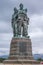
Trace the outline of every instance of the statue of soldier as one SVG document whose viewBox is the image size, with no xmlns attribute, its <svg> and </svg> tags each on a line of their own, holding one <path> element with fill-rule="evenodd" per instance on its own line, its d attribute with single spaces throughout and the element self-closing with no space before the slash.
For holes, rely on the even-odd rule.
<svg viewBox="0 0 43 65">
<path fill-rule="evenodd" d="M 28 18 L 26 13 L 27 11 L 27 9 L 23 9 L 23 5 L 21 4 L 20 3 L 20 8 L 18 16 L 18 22 L 17 26 L 18 30 L 17 28 L 19 37 L 21 35 L 25 37 L 27 37 L 28 33 L 28 27 L 29 21 L 28 23 L 29 18 Z M 23 30 L 21 29 L 23 28 Z M 22 30 L 22 33 L 21 31 Z"/>
<path fill-rule="evenodd" d="M 13 29 L 14 37 L 18 37 L 19 35 L 21 38 L 21 34 L 23 38 L 23 36 L 26 37 L 27 37 L 28 33 L 28 24 L 29 24 L 28 20 L 29 20 L 27 16 L 27 9 L 23 9 L 23 4 L 20 4 L 20 9 L 18 11 L 17 8 L 14 8 L 14 13 L 12 17 L 12 25 Z"/>
<path fill-rule="evenodd" d="M 18 29 L 18 35 L 23 35 L 21 36 L 27 37 L 28 33 L 28 24 L 29 24 L 28 20 L 30 20 L 25 16 L 24 18 L 23 16 L 18 20 L 17 29 L 18 27 L 17 31 Z M 20 31 L 22 30 L 22 32 Z M 22 28 L 23 28 L 24 29 L 22 29 Z"/>
<path fill-rule="evenodd" d="M 29 19 L 30 18 L 24 18 L 23 23 L 23 36 L 27 37 L 28 33 L 28 27 L 29 21 L 28 23 Z"/>
<path fill-rule="evenodd" d="M 16 7 L 14 9 L 14 14 L 12 16 L 12 25 L 14 37 L 17 36 L 17 22 L 16 21 L 18 17 L 18 11 Z"/>
</svg>

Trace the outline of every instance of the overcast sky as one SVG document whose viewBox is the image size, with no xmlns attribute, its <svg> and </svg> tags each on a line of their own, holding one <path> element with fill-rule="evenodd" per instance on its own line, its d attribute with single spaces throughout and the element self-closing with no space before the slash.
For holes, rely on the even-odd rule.
<svg viewBox="0 0 43 65">
<path fill-rule="evenodd" d="M 11 20 L 13 12 L 14 7 L 15 7 L 19 8 L 19 4 L 22 3 L 24 4 L 24 8 L 27 8 L 28 10 L 28 14 L 27 12 L 29 19 L 30 17 L 30 23 L 28 32 L 28 36 L 29 34 L 32 42 L 32 47 L 33 55 L 35 53 L 39 53 L 43 54 L 43 0 L 0 0 L 0 57 L 1 55 L 5 55 L 9 54 L 10 47 L 10 43 L 13 36 L 13 34 L 11 24 Z"/>
</svg>

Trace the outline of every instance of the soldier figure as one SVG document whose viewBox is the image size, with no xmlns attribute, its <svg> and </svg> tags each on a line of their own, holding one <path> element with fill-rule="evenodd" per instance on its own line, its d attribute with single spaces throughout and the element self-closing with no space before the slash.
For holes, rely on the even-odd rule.
<svg viewBox="0 0 43 65">
<path fill-rule="evenodd" d="M 17 22 L 16 21 L 18 17 L 18 11 L 16 7 L 14 9 L 14 14 L 12 16 L 12 25 L 14 37 L 17 36 Z"/>
</svg>

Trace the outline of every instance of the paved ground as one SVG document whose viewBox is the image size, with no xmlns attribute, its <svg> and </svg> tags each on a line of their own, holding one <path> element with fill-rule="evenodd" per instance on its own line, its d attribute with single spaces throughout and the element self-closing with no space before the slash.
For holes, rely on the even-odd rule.
<svg viewBox="0 0 43 65">
<path fill-rule="evenodd" d="M 0 65 L 5 65 L 1 63 L 0 63 Z"/>
<path fill-rule="evenodd" d="M 6 64 L 0 63 L 0 65 L 27 65 L 25 64 Z M 26 64 L 29 65 L 43 65 L 43 64 Z"/>
</svg>

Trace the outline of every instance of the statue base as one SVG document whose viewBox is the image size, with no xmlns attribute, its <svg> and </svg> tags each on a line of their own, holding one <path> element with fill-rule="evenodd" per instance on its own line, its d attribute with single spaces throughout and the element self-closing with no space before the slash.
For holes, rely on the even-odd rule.
<svg viewBox="0 0 43 65">
<path fill-rule="evenodd" d="M 10 52 L 9 59 L 4 61 L 3 63 L 6 64 L 39 64 L 39 62 L 38 62 L 33 59 L 32 52 L 32 48 L 31 39 L 29 38 L 12 38 L 10 48 Z"/>
<path fill-rule="evenodd" d="M 40 61 L 32 60 L 6 60 L 2 63 L 4 63 L 4 65 L 8 64 L 12 65 L 13 63 L 13 65 L 17 64 L 18 65 L 18 64 L 22 65 L 26 64 L 25 65 L 29 64 L 27 65 L 32 64 L 40 64 Z"/>
</svg>

